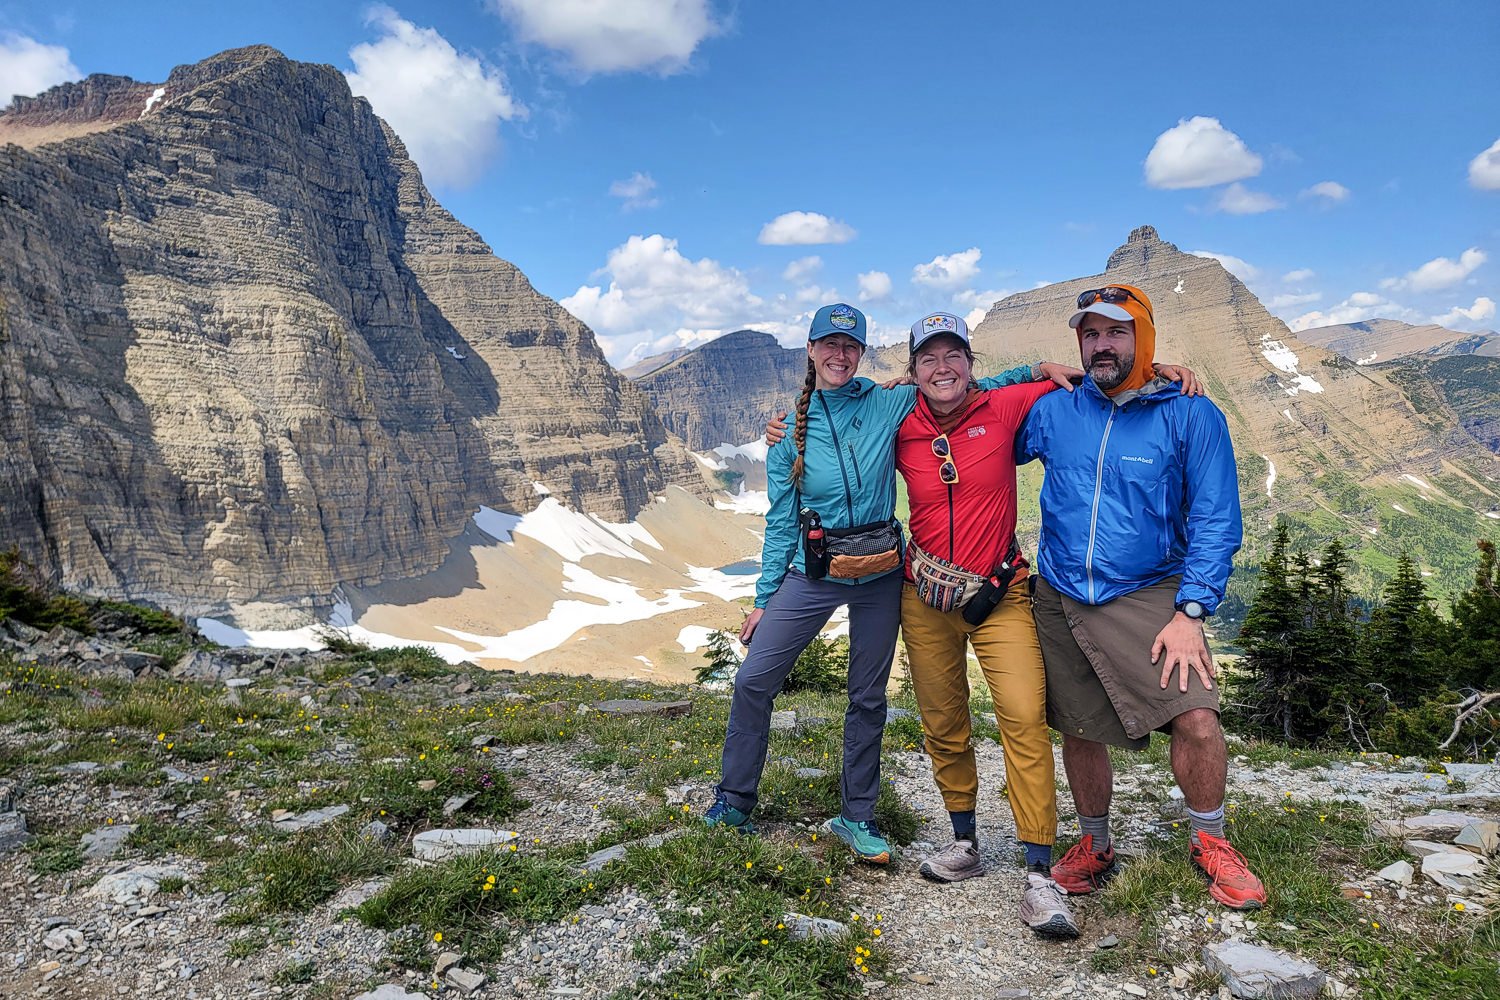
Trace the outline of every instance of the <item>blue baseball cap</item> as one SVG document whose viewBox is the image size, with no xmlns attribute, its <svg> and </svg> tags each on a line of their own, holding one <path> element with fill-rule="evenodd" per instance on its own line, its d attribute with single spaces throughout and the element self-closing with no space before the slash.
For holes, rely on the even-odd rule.
<svg viewBox="0 0 1500 1000">
<path fill-rule="evenodd" d="M 808 338 L 809 342 L 834 334 L 844 334 L 854 339 L 862 346 L 867 346 L 866 331 L 866 318 L 860 310 L 847 304 L 839 303 L 824 306 L 817 311 L 812 320 L 809 330 Z"/>
</svg>

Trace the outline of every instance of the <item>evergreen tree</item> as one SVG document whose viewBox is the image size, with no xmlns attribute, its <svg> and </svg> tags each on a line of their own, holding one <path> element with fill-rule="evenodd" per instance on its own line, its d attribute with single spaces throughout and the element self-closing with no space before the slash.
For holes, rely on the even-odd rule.
<svg viewBox="0 0 1500 1000">
<path fill-rule="evenodd" d="M 1242 680 L 1234 686 L 1233 714 L 1244 727 L 1255 733 L 1292 739 L 1292 717 L 1288 710 L 1288 698 L 1297 675 L 1298 641 L 1302 631 L 1302 600 L 1291 579 L 1288 558 L 1289 536 L 1285 521 L 1278 521 L 1271 551 L 1262 566 L 1255 597 L 1247 611 L 1239 635 L 1240 644 L 1245 651 Z"/>
<path fill-rule="evenodd" d="M 1416 563 L 1403 551 L 1398 561 L 1396 573 L 1383 590 L 1381 603 L 1371 612 L 1370 618 L 1361 631 L 1361 661 L 1363 678 L 1368 694 L 1364 696 L 1364 710 L 1367 715 L 1379 715 L 1388 704 L 1409 709 L 1426 696 L 1452 683 L 1451 671 L 1445 668 L 1443 652 L 1448 644 L 1448 628 L 1435 611 Z"/>
<path fill-rule="evenodd" d="M 696 678 L 699 683 L 732 679 L 742 662 L 735 650 L 735 639 L 728 631 L 716 630 L 709 634 L 704 657 L 705 662 L 695 670 Z"/>
<path fill-rule="evenodd" d="M 1476 570 L 1474 584 L 1454 602 L 1452 610 L 1454 637 L 1453 677 L 1448 683 L 1454 688 L 1467 687 L 1490 691 L 1500 690 L 1500 575 L 1497 571 L 1495 543 L 1480 539 L 1478 546 L 1480 553 L 1480 563 Z"/>
</svg>

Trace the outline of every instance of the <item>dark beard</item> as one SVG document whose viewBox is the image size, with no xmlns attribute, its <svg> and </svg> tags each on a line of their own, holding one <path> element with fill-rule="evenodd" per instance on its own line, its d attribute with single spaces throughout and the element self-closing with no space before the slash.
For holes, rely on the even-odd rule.
<svg viewBox="0 0 1500 1000">
<path fill-rule="evenodd" d="M 1100 359 L 1096 358 L 1090 360 L 1089 371 L 1099 389 L 1107 391 L 1115 388 L 1124 382 L 1129 375 L 1134 366 L 1134 354 L 1121 357 L 1107 358 L 1103 359 L 1112 362 L 1115 367 L 1114 371 L 1107 375 L 1102 376 L 1095 368 Z"/>
</svg>

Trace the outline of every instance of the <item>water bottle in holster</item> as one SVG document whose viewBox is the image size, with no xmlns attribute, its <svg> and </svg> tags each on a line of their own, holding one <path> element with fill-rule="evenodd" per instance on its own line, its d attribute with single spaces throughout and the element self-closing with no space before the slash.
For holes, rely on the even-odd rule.
<svg viewBox="0 0 1500 1000">
<path fill-rule="evenodd" d="M 987 578 L 978 593 L 962 607 L 962 616 L 967 623 L 974 626 L 982 624 L 1000 603 L 1020 568 L 1027 565 L 1020 552 L 1018 545 L 1013 536 L 1005 558 Z"/>
<path fill-rule="evenodd" d="M 829 563 L 826 535 L 819 514 L 810 508 L 802 508 L 799 515 L 805 558 L 805 573 L 809 579 L 823 579 L 827 574 Z"/>
</svg>

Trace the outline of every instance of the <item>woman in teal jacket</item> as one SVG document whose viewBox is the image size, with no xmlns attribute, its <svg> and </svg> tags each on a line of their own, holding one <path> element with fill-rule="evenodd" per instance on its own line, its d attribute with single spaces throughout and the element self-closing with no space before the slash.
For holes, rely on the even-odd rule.
<svg viewBox="0 0 1500 1000">
<path fill-rule="evenodd" d="M 902 580 L 899 556 L 887 568 L 851 579 L 824 576 L 807 563 L 802 511 L 814 512 L 825 532 L 892 521 L 895 507 L 894 431 L 915 404 L 916 387 L 907 385 L 888 390 L 855 375 L 866 345 L 866 319 L 860 311 L 842 303 L 819 308 L 809 329 L 807 377 L 798 403 L 793 434 L 769 450 L 767 468 L 770 501 L 756 603 L 739 636 L 751 649 L 737 674 L 715 801 L 704 822 L 753 833 L 750 820 L 767 752 L 772 701 L 805 646 L 820 632 L 838 606 L 849 605 L 850 657 L 841 790 L 842 814 L 824 826 L 864 860 L 882 865 L 890 860 L 890 847 L 874 825 L 874 809 L 879 789 L 880 744 L 886 717 L 886 691 L 899 623 Z M 1066 377 L 1066 369 L 1023 365 L 980 383 L 986 389 L 1038 378 Z"/>
</svg>

